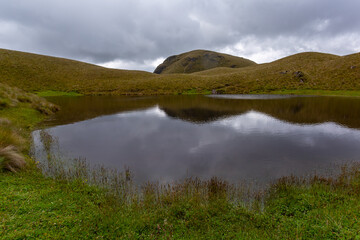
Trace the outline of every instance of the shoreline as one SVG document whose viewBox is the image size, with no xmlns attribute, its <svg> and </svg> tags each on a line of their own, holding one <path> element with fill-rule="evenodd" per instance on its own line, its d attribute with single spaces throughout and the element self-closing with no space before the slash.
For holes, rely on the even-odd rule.
<svg viewBox="0 0 360 240">
<path fill-rule="evenodd" d="M 329 96 L 352 97 L 360 97 L 360 91 L 354 90 L 325 90 L 311 89 L 299 90 L 297 89 L 293 90 L 288 90 L 266 91 L 261 92 L 257 91 L 253 91 L 248 93 L 231 93 L 213 94 L 216 95 L 253 95 L 288 95 L 321 96 Z M 115 94 L 111 93 L 103 94 L 99 93 L 87 94 L 82 94 L 77 92 L 71 91 L 70 92 L 58 91 L 48 90 L 50 91 L 38 91 L 33 93 L 40 97 L 55 97 L 66 96 L 70 97 L 87 96 L 105 96 L 109 95 L 120 96 L 145 96 L 143 97 L 150 96 L 165 96 L 188 95 L 212 95 L 210 91 L 208 91 L 205 93 L 199 93 L 195 92 L 191 93 L 183 92 L 185 93 L 167 94 L 153 94 L 147 95 L 140 93 L 135 94 L 131 95 L 127 94 Z"/>
</svg>

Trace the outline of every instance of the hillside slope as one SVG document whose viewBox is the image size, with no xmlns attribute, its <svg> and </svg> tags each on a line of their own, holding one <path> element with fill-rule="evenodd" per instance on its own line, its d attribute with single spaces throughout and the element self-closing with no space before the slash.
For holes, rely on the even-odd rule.
<svg viewBox="0 0 360 240">
<path fill-rule="evenodd" d="M 201 50 L 192 51 L 168 57 L 166 60 L 155 69 L 154 73 L 160 74 L 169 73 L 190 73 L 197 72 L 218 67 L 239 68 L 249 66 L 257 64 L 250 60 L 243 58 L 215 52 L 211 51 Z"/>
<path fill-rule="evenodd" d="M 172 94 L 207 94 L 215 90 L 219 93 L 237 94 L 246 93 L 262 93 L 298 90 L 322 90 L 337 91 L 360 90 L 360 53 L 343 56 L 311 52 L 296 54 L 270 63 L 253 65 L 241 68 L 234 68 L 220 67 L 189 74 L 155 74 L 147 72 L 111 69 L 76 61 L 27 53 L 0 49 L 0 82 L 32 92 L 52 90 L 57 91 L 74 91 L 84 94 L 150 95 Z"/>
<path fill-rule="evenodd" d="M 13 86 L 19 87 L 28 91 L 54 90 L 65 91 L 69 90 L 83 92 L 106 91 L 116 89 L 118 84 L 128 81 L 133 81 L 137 79 L 147 78 L 153 74 L 141 71 L 137 71 L 110 69 L 87 63 L 66 59 L 41 55 L 10 50 L 0 49 L 0 80 Z"/>
<path fill-rule="evenodd" d="M 303 89 L 340 90 L 360 90 L 360 53 L 353 54 L 341 57 L 335 55 L 312 52 L 305 52 L 286 57 L 282 59 L 269 63 L 237 69 L 229 69 L 217 68 L 201 72 L 190 74 L 194 76 L 213 78 L 221 78 L 226 85 L 221 88 L 221 92 L 230 93 L 265 92 L 294 89 Z"/>
</svg>

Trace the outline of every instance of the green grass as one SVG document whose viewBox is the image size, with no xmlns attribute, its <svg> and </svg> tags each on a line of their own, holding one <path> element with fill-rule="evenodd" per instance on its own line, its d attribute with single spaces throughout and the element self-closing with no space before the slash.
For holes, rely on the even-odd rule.
<svg viewBox="0 0 360 240">
<path fill-rule="evenodd" d="M 46 178 L 34 169 L 15 174 L 4 173 L 0 175 L 0 216 L 0 235 L 5 239 L 57 239 L 61 238 L 84 239 L 96 238 L 103 239 L 358 239 L 360 235 L 360 208 L 358 203 L 360 199 L 359 189 L 360 173 L 357 169 L 346 173 L 349 180 L 344 180 L 341 176 L 335 179 L 313 178 L 306 183 L 289 178 L 278 182 L 269 191 L 264 203 L 255 199 L 251 209 L 229 201 L 221 192 L 209 191 L 205 199 L 195 192 L 186 194 L 177 190 L 163 196 L 160 202 L 154 193 L 155 187 L 148 186 L 143 200 L 125 204 L 118 204 L 117 199 L 105 190 L 97 187 L 92 187 L 80 180 L 62 181 Z M 181 183 L 176 189 L 186 186 L 186 183 Z"/>
<path fill-rule="evenodd" d="M 35 95 L 27 93 L 17 88 L 7 86 L 7 85 L 0 83 L 0 98 L 9 103 L 1 108 L 0 109 L 0 149 L 10 146 L 14 146 L 20 152 L 27 154 L 29 150 L 30 142 L 30 134 L 35 125 L 42 121 L 46 115 L 50 114 L 58 110 L 58 107 Z"/>
<path fill-rule="evenodd" d="M 37 95 L 41 97 L 50 97 L 67 96 L 74 97 L 78 96 L 82 96 L 84 95 L 76 92 L 68 92 L 58 91 L 54 91 L 48 90 L 50 91 L 44 91 L 36 92 L 36 96 Z"/>
</svg>

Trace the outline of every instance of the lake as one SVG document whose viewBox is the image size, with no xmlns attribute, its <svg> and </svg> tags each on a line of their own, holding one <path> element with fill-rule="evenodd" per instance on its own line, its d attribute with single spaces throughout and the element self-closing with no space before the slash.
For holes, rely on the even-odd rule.
<svg viewBox="0 0 360 240">
<path fill-rule="evenodd" d="M 57 150 L 66 158 L 85 158 L 90 165 L 102 165 L 109 168 L 122 170 L 126 167 L 132 171 L 136 182 L 154 181 L 167 182 L 192 176 L 207 179 L 214 176 L 233 182 L 247 180 L 266 182 L 292 174 L 301 176 L 315 172 L 323 172 L 338 164 L 359 160 L 360 152 L 360 98 L 263 95 L 215 95 L 213 96 L 179 96 L 133 97 L 98 96 L 84 97 L 56 97 L 48 99 L 60 106 L 62 110 L 44 123 L 46 131 L 57 140 Z M 40 129 L 33 132 L 35 158 L 40 162 L 45 157 L 44 146 L 40 137 Z"/>
</svg>

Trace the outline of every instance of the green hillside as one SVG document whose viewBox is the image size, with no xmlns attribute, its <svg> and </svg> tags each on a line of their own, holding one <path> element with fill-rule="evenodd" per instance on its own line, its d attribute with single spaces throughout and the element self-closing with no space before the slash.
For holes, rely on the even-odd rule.
<svg viewBox="0 0 360 240">
<path fill-rule="evenodd" d="M 192 51 L 168 57 L 166 60 L 155 69 L 154 73 L 160 74 L 171 73 L 192 73 L 206 70 L 219 67 L 235 68 L 239 68 L 249 66 L 257 64 L 250 60 L 243 58 L 215 52 L 211 51 L 201 50 Z"/>
</svg>

